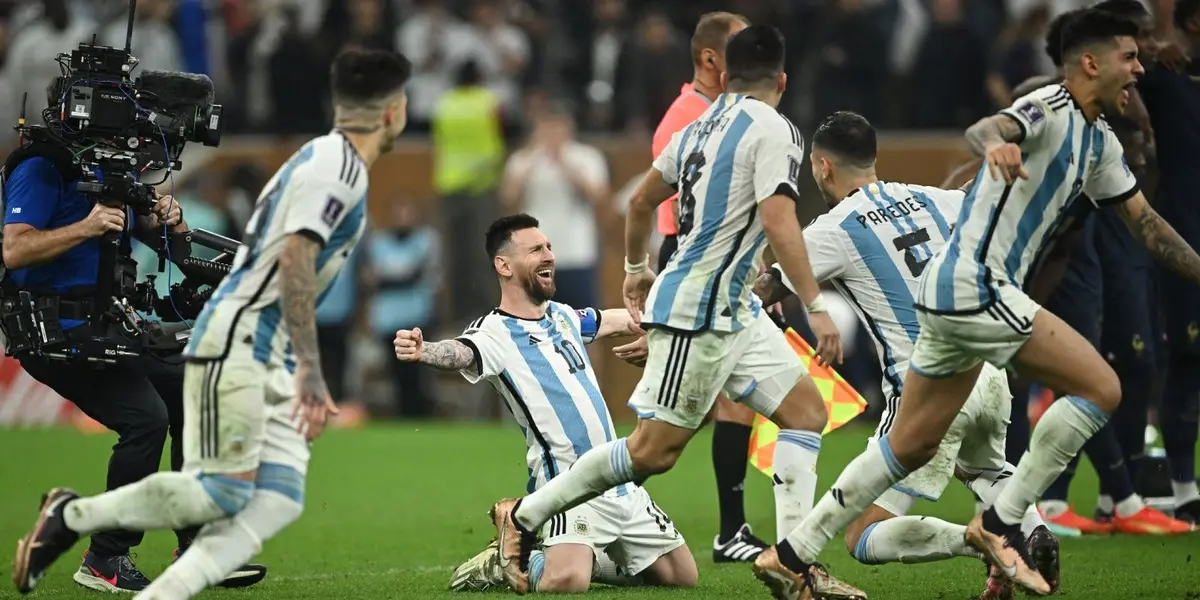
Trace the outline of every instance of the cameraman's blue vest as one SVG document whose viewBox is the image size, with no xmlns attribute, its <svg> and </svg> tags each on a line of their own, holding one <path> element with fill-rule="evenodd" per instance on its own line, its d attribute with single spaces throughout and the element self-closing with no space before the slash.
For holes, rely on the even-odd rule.
<svg viewBox="0 0 1200 600">
<path fill-rule="evenodd" d="M 3 206 L 4 224 L 25 223 L 43 232 L 84 221 L 94 204 L 75 188 L 77 173 L 71 161 L 52 149 L 34 147 L 15 151 L 5 163 Z M 49 262 L 41 265 L 9 270 L 5 273 L 6 285 L 44 295 L 54 295 L 71 298 L 84 297 L 94 292 L 98 276 L 100 240 L 96 238 L 83 241 Z M 80 325 L 83 321 L 63 319 L 62 325 L 64 329 Z"/>
</svg>

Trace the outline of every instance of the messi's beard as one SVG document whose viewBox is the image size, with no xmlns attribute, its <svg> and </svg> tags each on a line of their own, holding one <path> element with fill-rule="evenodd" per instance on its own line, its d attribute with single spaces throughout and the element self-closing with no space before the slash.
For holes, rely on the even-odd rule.
<svg viewBox="0 0 1200 600">
<path fill-rule="evenodd" d="M 547 290 L 540 282 L 538 278 L 534 274 L 530 274 L 525 279 L 523 286 L 530 300 L 535 304 L 539 305 L 544 303 L 552 298 L 556 290 L 556 286 L 552 281 Z"/>
</svg>

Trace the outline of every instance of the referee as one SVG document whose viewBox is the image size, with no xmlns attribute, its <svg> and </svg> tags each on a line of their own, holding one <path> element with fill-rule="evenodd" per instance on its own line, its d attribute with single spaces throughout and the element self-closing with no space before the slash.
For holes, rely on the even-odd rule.
<svg viewBox="0 0 1200 600">
<path fill-rule="evenodd" d="M 28 291 L 38 304 L 57 299 L 63 333 L 73 342 L 92 338 L 90 319 L 96 309 L 92 299 L 99 277 L 101 238 L 110 231 L 117 234 L 125 245 L 134 237 L 153 247 L 161 245 L 164 226 L 175 232 L 188 231 L 179 206 L 171 196 L 160 197 L 151 215 L 136 218 L 130 210 L 95 204 L 75 188 L 80 175 L 67 148 L 33 143 L 12 153 L 5 163 L 2 254 L 6 271 L 5 292 Z M 168 430 L 172 436 L 171 465 L 177 471 L 182 465 L 183 364 L 143 356 L 128 365 L 109 365 L 99 368 L 83 364 L 50 361 L 35 355 L 17 355 L 18 361 L 30 375 L 76 405 L 84 413 L 119 435 L 108 464 L 106 487 L 109 491 L 157 472 Z M 130 549 L 142 542 L 143 532 L 113 531 L 94 535 L 74 580 L 84 587 L 107 592 L 138 592 L 151 583 L 130 560 Z M 240 587 L 259 582 L 265 575 L 265 567 L 249 564 L 225 580 L 227 586 Z M 179 530 L 176 557 L 186 549 L 197 530 Z"/>
</svg>

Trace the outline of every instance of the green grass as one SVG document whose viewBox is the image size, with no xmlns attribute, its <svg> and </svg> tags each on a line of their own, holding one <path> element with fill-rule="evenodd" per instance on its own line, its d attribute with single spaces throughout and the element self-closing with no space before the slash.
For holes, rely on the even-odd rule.
<svg viewBox="0 0 1200 600">
<path fill-rule="evenodd" d="M 497 425 L 436 424 L 381 426 L 355 431 L 333 431 L 317 442 L 307 490 L 308 507 L 303 519 L 269 542 L 260 560 L 271 568 L 267 581 L 249 590 L 211 591 L 205 597 L 272 599 L 449 598 L 444 589 L 452 568 L 480 550 L 493 534 L 485 513 L 495 499 L 523 492 L 524 447 L 514 428 Z M 1081 599 L 1200 600 L 1200 536 L 1176 538 L 1064 539 L 1062 597 Z M 40 493 L 54 485 L 70 485 L 85 493 L 100 492 L 112 435 L 86 436 L 66 430 L 0 431 L 0 539 L 12 544 L 31 525 Z M 648 483 L 650 492 L 687 538 L 700 567 L 700 587 L 686 591 L 598 588 L 592 594 L 600 598 L 766 598 L 766 593 L 744 565 L 713 565 L 710 550 L 717 520 L 708 431 L 701 433 L 675 470 Z M 973 599 L 983 588 L 984 567 L 968 558 L 925 565 L 862 566 L 849 558 L 839 537 L 822 556 L 835 574 L 865 589 L 873 599 L 900 600 Z M 826 437 L 821 462 L 820 481 L 825 487 L 862 447 L 867 430 L 852 426 Z M 32 598 L 97 598 L 96 593 L 77 587 L 70 577 L 86 544 L 82 543 L 55 565 Z M 768 480 L 752 470 L 747 485 L 747 509 L 751 523 L 765 539 L 773 536 L 773 502 Z M 152 577 L 166 568 L 175 539 L 170 532 L 154 532 L 137 549 L 139 565 Z M 920 504 L 918 511 L 963 523 L 973 513 L 969 495 L 955 483 L 939 504 Z M 1090 512 L 1097 488 L 1090 468 L 1082 467 L 1073 491 L 1077 509 Z M 0 550 L 0 598 L 18 597 L 8 580 L 13 545 Z"/>
</svg>

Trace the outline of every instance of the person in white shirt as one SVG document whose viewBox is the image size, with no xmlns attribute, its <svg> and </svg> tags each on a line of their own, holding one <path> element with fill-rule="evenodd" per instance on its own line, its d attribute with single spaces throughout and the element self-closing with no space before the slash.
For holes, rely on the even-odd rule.
<svg viewBox="0 0 1200 600">
<path fill-rule="evenodd" d="M 608 166 L 604 156 L 598 149 L 574 140 L 574 122 L 565 107 L 552 103 L 535 117 L 530 144 L 512 155 L 507 162 L 500 190 L 501 203 L 508 212 L 524 212 L 538 219 L 544 229 L 558 234 L 555 252 L 557 267 L 557 291 L 554 300 L 573 306 L 595 306 L 598 294 L 598 267 L 601 245 L 599 237 L 598 216 L 612 211 Z"/>
</svg>

